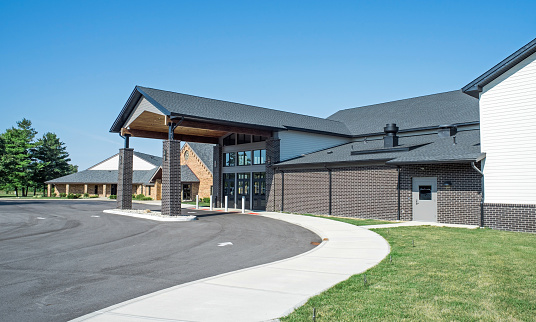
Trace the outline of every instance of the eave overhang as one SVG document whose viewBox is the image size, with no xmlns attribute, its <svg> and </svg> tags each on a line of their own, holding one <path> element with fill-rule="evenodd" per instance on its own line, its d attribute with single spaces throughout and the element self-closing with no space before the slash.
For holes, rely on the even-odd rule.
<svg viewBox="0 0 536 322">
<path fill-rule="evenodd" d="M 516 65 L 531 55 L 536 52 L 536 38 L 530 42 L 502 61 L 480 76 L 462 88 L 462 91 L 467 94 L 476 98 L 479 98 L 479 94 L 484 86 L 488 84 L 498 77 L 503 74 Z"/>
</svg>

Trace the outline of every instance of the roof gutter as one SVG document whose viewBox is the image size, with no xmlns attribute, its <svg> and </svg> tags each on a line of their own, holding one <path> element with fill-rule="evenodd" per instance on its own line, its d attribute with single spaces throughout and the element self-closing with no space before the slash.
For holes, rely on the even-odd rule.
<svg viewBox="0 0 536 322">
<path fill-rule="evenodd" d="M 521 48 L 496 65 L 474 80 L 462 88 L 462 92 L 479 99 L 479 94 L 484 86 L 488 84 L 525 59 L 531 55 L 536 52 L 536 38 Z"/>
</svg>

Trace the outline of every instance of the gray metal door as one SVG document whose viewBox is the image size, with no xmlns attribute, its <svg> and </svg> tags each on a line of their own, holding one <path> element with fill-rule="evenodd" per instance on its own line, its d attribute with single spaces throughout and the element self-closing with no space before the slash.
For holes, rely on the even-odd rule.
<svg viewBox="0 0 536 322">
<path fill-rule="evenodd" d="M 412 200 L 413 206 L 412 205 L 413 221 L 437 222 L 437 177 L 414 177 L 412 187 Z"/>
</svg>

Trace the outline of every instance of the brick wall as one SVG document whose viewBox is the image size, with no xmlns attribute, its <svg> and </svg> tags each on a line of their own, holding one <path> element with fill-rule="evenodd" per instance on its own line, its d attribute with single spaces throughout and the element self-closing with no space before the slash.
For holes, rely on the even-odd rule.
<svg viewBox="0 0 536 322">
<path fill-rule="evenodd" d="M 163 142 L 163 153 L 162 176 L 162 201 L 161 210 L 163 215 L 175 216 L 181 214 L 181 175 L 180 160 L 181 156 L 180 149 L 180 140 L 167 140 Z"/>
<path fill-rule="evenodd" d="M 133 156 L 134 150 L 129 148 L 124 148 L 119 150 L 119 166 L 118 173 L 117 196 L 116 207 L 119 209 L 132 209 L 132 194 L 137 192 L 136 191 L 135 187 L 132 183 L 133 179 Z"/>
<path fill-rule="evenodd" d="M 181 165 L 188 165 L 192 171 L 200 180 L 199 184 L 192 184 L 192 199 L 195 200 L 195 195 L 198 194 L 200 198 L 206 198 L 210 197 L 211 191 L 211 187 L 213 184 L 213 175 L 206 165 L 202 161 L 195 153 L 188 144 L 185 144 L 182 149 L 181 154 Z M 185 154 L 187 150 L 189 152 L 189 156 L 186 161 Z M 194 186 L 196 186 L 195 191 L 194 190 Z"/>
<path fill-rule="evenodd" d="M 276 200 L 277 198 L 276 193 L 278 189 L 275 185 L 277 175 L 272 165 L 280 161 L 280 139 L 272 138 L 268 138 L 266 142 L 266 156 L 267 160 L 266 169 L 266 211 L 279 211 L 280 203 Z"/>
<path fill-rule="evenodd" d="M 506 204 L 499 204 L 485 203 L 484 206 L 485 217 L 483 226 L 495 229 L 504 230 L 536 233 L 536 205 Z"/>
<path fill-rule="evenodd" d="M 222 207 L 222 192 L 223 194 L 222 187 L 222 148 L 220 144 L 214 146 L 213 155 L 213 162 L 217 165 L 213 169 L 214 173 L 213 174 L 213 201 L 216 207 Z"/>
<path fill-rule="evenodd" d="M 470 164 L 455 163 L 453 164 L 421 164 L 401 166 L 401 220 L 412 220 L 412 177 L 437 177 L 437 222 L 444 223 L 480 225 L 481 177 L 479 173 L 472 168 Z M 445 181 L 450 181 L 453 185 L 449 188 L 442 185 Z"/>
<path fill-rule="evenodd" d="M 369 218 L 391 220 L 397 220 L 397 189 L 398 173 L 396 168 L 384 166 L 370 166 L 368 167 L 357 167 L 337 169 L 332 169 L 332 215 L 350 217 Z"/>
<path fill-rule="evenodd" d="M 401 166 L 401 220 L 412 220 L 412 177 L 437 177 L 438 187 L 438 222 L 479 225 L 480 221 L 481 179 L 479 174 L 468 164 L 440 164 L 436 165 L 415 165 Z M 350 217 L 396 220 L 398 209 L 398 171 L 396 167 L 390 166 L 365 166 L 361 167 L 336 168 L 332 170 L 332 215 Z M 269 210 L 281 211 L 281 204 L 284 212 L 323 214 L 329 214 L 329 171 L 325 169 L 309 169 L 307 170 L 292 170 L 278 171 L 274 176 L 274 186 L 271 192 L 275 198 L 268 203 Z M 444 181 L 449 181 L 453 184 L 451 188 L 447 188 L 441 185 Z"/>
</svg>

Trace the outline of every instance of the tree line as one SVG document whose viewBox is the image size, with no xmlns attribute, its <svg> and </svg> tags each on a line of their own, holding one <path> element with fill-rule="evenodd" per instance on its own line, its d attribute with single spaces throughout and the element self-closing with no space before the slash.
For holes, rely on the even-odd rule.
<svg viewBox="0 0 536 322">
<path fill-rule="evenodd" d="M 78 172 L 78 167 L 69 163 L 71 160 L 66 150 L 65 144 L 58 138 L 56 134 L 49 132 L 45 133 L 41 138 L 36 139 L 37 131 L 33 128 L 30 120 L 24 119 L 17 122 L 17 126 L 11 128 L 0 134 L 0 188 L 11 191 L 15 191 L 16 196 L 28 196 L 28 190 L 33 189 L 34 196 L 37 190 L 43 188 L 43 194 L 46 190 L 46 186 L 45 182 L 53 179 L 73 173 Z"/>
</svg>

